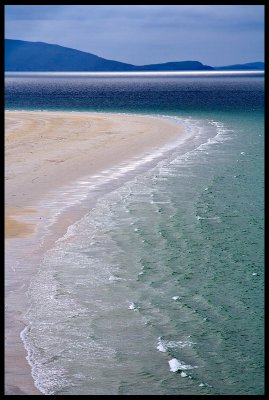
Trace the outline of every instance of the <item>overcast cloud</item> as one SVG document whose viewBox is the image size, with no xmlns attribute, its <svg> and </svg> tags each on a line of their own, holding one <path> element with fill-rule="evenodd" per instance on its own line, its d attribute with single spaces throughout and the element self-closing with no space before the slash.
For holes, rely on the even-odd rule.
<svg viewBox="0 0 269 400">
<path fill-rule="evenodd" d="M 79 5 L 10 5 L 5 7 L 5 38 L 52 43 L 85 51 L 107 58 L 138 65 L 171 61 L 197 60 L 210 65 L 215 66 L 264 60 L 264 5 L 258 5 L 174 5 Z"/>
</svg>

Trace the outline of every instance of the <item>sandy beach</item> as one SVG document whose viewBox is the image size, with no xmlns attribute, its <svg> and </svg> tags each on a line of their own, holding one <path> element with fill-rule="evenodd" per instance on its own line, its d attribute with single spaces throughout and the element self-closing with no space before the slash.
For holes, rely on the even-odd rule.
<svg viewBox="0 0 269 400">
<path fill-rule="evenodd" d="M 136 160 L 178 138 L 182 132 L 181 127 L 172 121 L 156 117 L 137 115 L 94 113 L 40 112 L 19 112 L 8 111 L 5 115 L 5 263 L 5 394 L 10 395 L 15 394 L 22 395 L 43 394 L 35 387 L 29 364 L 26 359 L 27 353 L 19 336 L 25 325 L 23 318 L 29 306 L 26 293 L 33 275 L 45 251 L 56 239 L 64 234 L 69 225 L 73 223 L 80 217 L 82 212 L 76 205 L 80 199 L 74 201 L 76 194 L 71 194 L 70 185 L 86 176 L 92 179 L 102 179 L 102 172 L 107 171 L 108 176 L 113 168 Z M 42 240 L 44 232 L 50 231 L 49 240 Z M 56 202 L 60 195 L 62 207 Z M 70 208 L 65 205 L 70 203 Z"/>
</svg>

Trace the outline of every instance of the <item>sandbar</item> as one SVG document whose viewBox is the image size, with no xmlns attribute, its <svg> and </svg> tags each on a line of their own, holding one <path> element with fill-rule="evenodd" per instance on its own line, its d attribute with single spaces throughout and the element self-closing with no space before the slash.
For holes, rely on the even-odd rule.
<svg viewBox="0 0 269 400">
<path fill-rule="evenodd" d="M 74 207 L 57 215 L 57 224 L 49 224 L 52 234 L 47 244 L 40 251 L 40 239 L 48 217 L 50 202 L 57 190 L 85 176 L 95 176 L 120 164 L 140 157 L 163 146 L 170 141 L 176 140 L 182 133 L 182 127 L 172 121 L 158 117 L 133 114 L 99 113 L 88 112 L 59 112 L 5 111 L 5 118 L 5 395 L 42 395 L 34 384 L 30 367 L 26 359 L 27 354 L 19 334 L 25 328 L 24 316 L 29 305 L 26 293 L 35 270 L 42 257 L 42 252 L 67 230 L 69 225 L 79 218 L 79 214 Z M 54 226 L 58 225 L 58 231 Z"/>
</svg>

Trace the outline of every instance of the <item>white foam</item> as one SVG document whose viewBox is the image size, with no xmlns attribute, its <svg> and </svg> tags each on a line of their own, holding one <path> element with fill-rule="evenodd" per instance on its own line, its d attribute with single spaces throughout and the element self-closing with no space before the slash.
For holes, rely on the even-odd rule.
<svg viewBox="0 0 269 400">
<path fill-rule="evenodd" d="M 123 280 L 123 278 L 117 277 L 113 275 L 112 274 L 109 278 L 109 281 L 119 281 Z"/>
<path fill-rule="evenodd" d="M 30 326 L 26 326 L 20 333 L 20 337 L 23 342 L 28 354 L 26 358 L 31 368 L 31 372 L 35 385 L 40 392 L 46 395 L 50 395 L 54 394 L 55 390 L 65 386 L 70 385 L 65 376 L 65 370 L 46 366 L 42 361 L 37 361 L 34 356 L 34 352 L 29 338 Z"/>
<path fill-rule="evenodd" d="M 175 348 L 180 348 L 191 347 L 197 343 L 193 342 L 189 341 L 191 340 L 175 341 L 171 341 L 162 339 L 159 336 L 158 341 L 157 349 L 162 352 L 166 352 L 170 349 Z"/>
<path fill-rule="evenodd" d="M 176 359 L 177 358 L 174 358 L 169 361 L 168 362 L 170 367 L 170 371 L 172 372 L 176 372 L 180 370 L 188 370 L 196 368 L 198 368 L 197 366 L 193 366 L 186 364 L 185 363 L 181 361 Z"/>
<path fill-rule="evenodd" d="M 199 387 L 212 387 L 212 386 L 206 383 L 201 382 L 199 385 Z"/>
<path fill-rule="evenodd" d="M 176 301 L 177 300 L 181 298 L 179 296 L 175 296 L 171 298 Z"/>
<path fill-rule="evenodd" d="M 186 167 L 187 163 L 189 163 L 196 158 L 197 152 L 205 154 L 209 154 L 208 150 L 212 145 L 216 145 L 232 138 L 231 133 L 233 130 L 229 129 L 221 122 L 211 120 L 207 120 L 208 125 L 212 125 L 215 129 L 215 136 L 208 138 L 206 138 L 207 132 L 209 127 L 196 125 L 201 122 L 198 120 L 186 120 L 188 119 L 182 121 L 182 125 L 184 126 L 184 131 L 189 132 L 192 137 L 202 138 L 206 140 L 202 144 L 197 143 L 197 147 L 179 156 L 170 163 L 173 164 L 179 164 L 183 167 Z"/>
<path fill-rule="evenodd" d="M 202 217 L 198 215 L 197 217 L 196 215 L 196 219 L 199 221 L 200 220 L 215 220 L 219 222 L 220 222 L 220 218 L 219 216 L 211 217 Z"/>
<path fill-rule="evenodd" d="M 157 347 L 157 349 L 161 352 L 166 352 L 167 350 L 167 348 L 162 344 L 164 343 L 160 342 Z"/>
<path fill-rule="evenodd" d="M 136 311 L 137 309 L 138 311 L 138 307 L 134 304 L 136 303 L 131 302 L 133 303 L 130 303 L 130 304 L 128 308 L 128 309 Z"/>
</svg>

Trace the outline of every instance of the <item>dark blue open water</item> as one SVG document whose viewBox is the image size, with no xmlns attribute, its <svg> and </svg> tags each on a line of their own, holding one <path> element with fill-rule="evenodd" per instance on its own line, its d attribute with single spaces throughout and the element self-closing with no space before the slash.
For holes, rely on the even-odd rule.
<svg viewBox="0 0 269 400">
<path fill-rule="evenodd" d="M 21 335 L 28 352 L 35 384 L 44 394 L 189 395 L 264 394 L 264 110 L 263 106 L 264 80 L 259 76 L 125 77 L 92 77 L 85 75 L 36 76 L 9 74 L 5 84 L 6 109 L 84 111 L 155 114 L 173 119 L 185 127 L 189 137 L 179 146 L 173 147 L 154 163 L 128 175 L 116 187 L 110 182 L 111 189 L 100 195 L 95 207 L 85 212 L 85 216 L 70 228 L 67 234 L 47 252 L 29 289 L 31 307 L 25 317 L 27 327 Z"/>
</svg>

